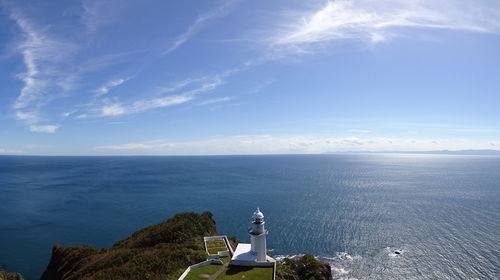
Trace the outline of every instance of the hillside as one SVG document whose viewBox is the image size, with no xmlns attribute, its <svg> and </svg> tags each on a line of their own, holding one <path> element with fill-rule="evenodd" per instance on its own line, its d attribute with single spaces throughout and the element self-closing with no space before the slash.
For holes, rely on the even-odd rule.
<svg viewBox="0 0 500 280">
<path fill-rule="evenodd" d="M 53 248 L 51 259 L 41 279 L 46 280 L 56 280 L 63 279 L 67 280 L 80 279 L 84 280 L 111 279 L 173 279 L 188 266 L 206 259 L 206 255 L 203 245 L 203 236 L 216 234 L 215 223 L 210 212 L 205 212 L 201 214 L 191 213 L 181 213 L 159 224 L 147 227 L 134 233 L 129 237 L 118 242 L 108 249 L 97 249 L 89 246 L 65 247 L 56 244 Z"/>
</svg>

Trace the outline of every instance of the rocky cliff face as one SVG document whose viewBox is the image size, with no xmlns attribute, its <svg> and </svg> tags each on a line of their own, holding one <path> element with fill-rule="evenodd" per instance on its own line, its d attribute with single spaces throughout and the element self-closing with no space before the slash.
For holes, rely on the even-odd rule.
<svg viewBox="0 0 500 280">
<path fill-rule="evenodd" d="M 318 279 L 323 280 L 328 280 L 333 279 L 332 270 L 330 265 L 326 263 L 321 263 L 321 269 L 320 267 L 321 273 L 321 277 Z"/>
<path fill-rule="evenodd" d="M 328 280 L 332 279 L 331 268 L 329 264 L 316 260 L 313 256 L 309 255 L 305 255 L 299 258 L 292 258 L 294 259 L 287 258 L 282 261 L 278 263 L 277 267 L 276 280 Z"/>
<path fill-rule="evenodd" d="M 206 253 L 203 247 L 203 236 L 216 234 L 215 223 L 210 212 L 206 212 L 202 214 L 190 213 L 181 213 L 159 224 L 148 227 L 136 232 L 129 237 L 114 244 L 111 248 L 103 249 L 97 249 L 89 246 L 65 247 L 56 244 L 53 248 L 51 259 L 41 279 L 43 280 L 104 279 L 175 279 L 188 266 L 206 259 Z"/>
</svg>

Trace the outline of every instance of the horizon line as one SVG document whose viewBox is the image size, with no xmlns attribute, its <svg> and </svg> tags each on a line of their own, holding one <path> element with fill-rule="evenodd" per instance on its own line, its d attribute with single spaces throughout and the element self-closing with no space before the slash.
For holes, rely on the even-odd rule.
<svg viewBox="0 0 500 280">
<path fill-rule="evenodd" d="M 463 149 L 461 150 L 437 150 L 415 151 L 393 151 L 389 150 L 381 151 L 337 151 L 318 153 L 265 153 L 243 154 L 181 154 L 177 155 L 171 154 L 159 154 L 155 155 L 141 154 L 90 154 L 86 155 L 68 154 L 0 154 L 0 156 L 38 157 L 200 157 L 223 156 L 277 156 L 306 155 L 323 155 L 346 154 L 410 154 L 419 155 L 417 154 L 426 155 L 454 155 L 477 156 L 500 156 L 500 150 L 492 149 Z"/>
</svg>

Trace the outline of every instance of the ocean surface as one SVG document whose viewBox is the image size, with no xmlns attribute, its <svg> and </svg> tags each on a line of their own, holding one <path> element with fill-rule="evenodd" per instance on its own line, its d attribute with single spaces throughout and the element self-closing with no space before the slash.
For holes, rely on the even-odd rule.
<svg viewBox="0 0 500 280">
<path fill-rule="evenodd" d="M 335 279 L 500 279 L 500 157 L 488 156 L 363 154 L 338 155 L 163 157 L 54 157 L 0 156 L 0 264 L 9 270 L 23 273 L 28 280 L 38 279 L 49 260 L 53 243 L 59 243 L 65 246 L 89 244 L 98 247 L 106 247 L 146 226 L 160 222 L 181 211 L 212 211 L 220 234 L 235 235 L 243 241 L 249 241 L 246 231 L 253 211 L 258 205 L 266 216 L 266 225 L 269 230 L 268 245 L 274 255 L 314 254 L 331 263 Z"/>
</svg>

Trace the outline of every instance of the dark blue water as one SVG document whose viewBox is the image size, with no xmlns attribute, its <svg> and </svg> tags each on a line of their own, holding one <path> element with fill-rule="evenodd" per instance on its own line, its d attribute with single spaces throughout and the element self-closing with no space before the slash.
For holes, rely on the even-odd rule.
<svg viewBox="0 0 500 280">
<path fill-rule="evenodd" d="M 320 256 L 331 262 L 335 278 L 382 279 L 498 279 L 500 274 L 500 157 L 409 155 L 295 155 L 289 156 L 158 157 L 0 157 L 0 261 L 8 270 L 21 272 L 30 280 L 40 276 L 49 259 L 52 245 L 57 242 L 65 246 L 87 244 L 98 247 L 105 247 L 141 228 L 161 221 L 180 211 L 212 211 L 220 233 L 237 236 L 244 241 L 249 241 L 246 231 L 251 214 L 257 205 L 264 211 L 269 231 L 268 246 L 275 249 L 273 253 L 290 255 L 305 252 Z"/>
</svg>

